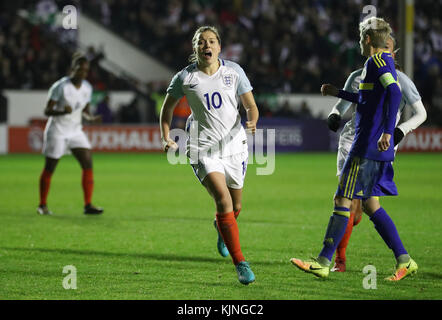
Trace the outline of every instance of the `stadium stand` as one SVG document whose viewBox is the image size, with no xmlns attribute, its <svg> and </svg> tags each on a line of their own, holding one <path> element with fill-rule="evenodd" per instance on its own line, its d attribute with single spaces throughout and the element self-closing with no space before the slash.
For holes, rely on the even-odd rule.
<svg viewBox="0 0 442 320">
<path fill-rule="evenodd" d="M 361 6 L 370 3 L 360 0 L 345 0 L 345 12 L 341 9 L 344 5 L 334 6 L 333 1 L 325 0 L 310 1 L 302 0 L 296 2 L 296 7 L 291 0 L 272 1 L 264 0 L 184 0 L 143 1 L 139 0 L 97 0 L 85 1 L 43 0 L 39 2 L 58 5 L 74 4 L 87 15 L 146 52 L 177 71 L 184 66 L 191 51 L 190 39 L 197 26 L 204 24 L 216 25 L 220 29 L 223 42 L 223 57 L 238 62 L 244 67 L 257 93 L 318 93 L 321 83 L 328 82 L 343 84 L 349 73 L 363 64 L 364 60 L 360 55 L 358 41 L 359 35 L 354 27 L 361 19 Z M 4 88 L 44 88 L 62 73 L 68 55 L 54 47 L 54 43 L 49 41 L 38 26 L 30 26 L 3 9 L 0 18 L 0 50 L 2 58 L 2 71 L 1 80 Z M 439 17 L 430 13 L 440 11 L 441 3 L 428 0 L 415 1 L 415 69 L 414 80 L 421 94 L 429 116 L 426 124 L 442 124 L 442 81 L 440 76 L 442 67 L 442 27 Z M 110 89 L 128 88 L 127 82 L 118 80 L 97 66 L 91 73 L 92 83 Z M 398 27 L 398 9 L 396 0 L 377 1 L 377 15 L 386 18 L 396 32 Z M 32 8 L 36 3 L 20 0 L 14 2 L 16 7 Z M 271 110 L 263 106 L 265 115 L 272 115 Z"/>
</svg>

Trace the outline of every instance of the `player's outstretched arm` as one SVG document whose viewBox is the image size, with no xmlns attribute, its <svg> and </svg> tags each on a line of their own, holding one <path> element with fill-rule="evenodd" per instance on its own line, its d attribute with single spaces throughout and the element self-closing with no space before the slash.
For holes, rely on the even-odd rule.
<svg viewBox="0 0 442 320">
<path fill-rule="evenodd" d="M 323 84 L 321 87 L 321 94 L 324 96 L 333 96 L 352 102 L 357 104 L 358 103 L 359 95 L 356 93 L 349 92 L 344 90 L 340 90 L 338 89 L 334 86 L 330 84 Z"/>
<path fill-rule="evenodd" d="M 55 106 L 57 102 L 51 99 L 47 102 L 47 103 L 44 113 L 47 116 L 58 116 L 68 114 L 72 112 L 72 108 L 68 105 L 67 104 L 64 108 L 64 110 L 55 110 Z"/>
<path fill-rule="evenodd" d="M 335 104 L 332 109 L 327 119 L 327 122 L 329 129 L 335 132 L 339 129 L 341 118 L 349 109 L 351 107 L 352 103 L 346 100 L 340 98 Z M 355 88 L 358 84 L 355 79 L 362 74 L 362 69 L 358 69 L 350 74 L 345 83 L 343 90 L 350 92 L 357 93 L 357 89 L 356 91 Z"/>
<path fill-rule="evenodd" d="M 258 121 L 259 116 L 259 112 L 253 95 L 252 91 L 242 94 L 240 97 L 243 106 L 244 106 L 247 115 L 246 130 L 253 134 L 255 134 L 256 130 L 256 126 Z"/>
<path fill-rule="evenodd" d="M 172 122 L 173 112 L 179 100 L 168 94 L 167 93 L 161 109 L 159 122 L 160 122 L 161 137 L 163 149 L 166 153 L 171 147 L 174 150 L 178 149 L 178 145 L 169 137 L 171 122 Z"/>
<path fill-rule="evenodd" d="M 336 87 L 330 84 L 323 84 L 321 87 L 321 93 L 323 96 L 327 96 L 327 95 L 331 96 L 335 96 L 336 97 L 338 95 L 339 91 Z"/>
</svg>

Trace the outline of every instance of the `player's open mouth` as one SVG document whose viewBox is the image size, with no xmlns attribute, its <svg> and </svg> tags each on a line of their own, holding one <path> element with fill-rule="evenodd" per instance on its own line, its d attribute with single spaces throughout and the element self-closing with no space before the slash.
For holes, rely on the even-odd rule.
<svg viewBox="0 0 442 320">
<path fill-rule="evenodd" d="M 212 57 L 212 53 L 210 52 L 204 52 L 203 55 L 208 58 Z"/>
</svg>

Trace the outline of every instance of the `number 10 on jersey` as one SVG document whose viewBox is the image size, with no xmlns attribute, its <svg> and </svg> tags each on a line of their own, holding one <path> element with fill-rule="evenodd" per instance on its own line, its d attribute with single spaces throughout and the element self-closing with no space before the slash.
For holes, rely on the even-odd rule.
<svg viewBox="0 0 442 320">
<path fill-rule="evenodd" d="M 220 108 L 222 104 L 222 100 L 221 96 L 219 92 L 214 92 L 209 99 L 209 93 L 204 94 L 204 96 L 206 99 L 207 107 L 209 111 L 211 108 L 212 107 L 216 109 Z"/>
</svg>

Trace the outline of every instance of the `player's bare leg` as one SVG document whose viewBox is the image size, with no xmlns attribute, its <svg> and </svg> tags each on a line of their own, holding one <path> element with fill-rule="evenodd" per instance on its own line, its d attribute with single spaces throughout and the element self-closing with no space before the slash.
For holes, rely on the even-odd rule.
<svg viewBox="0 0 442 320">
<path fill-rule="evenodd" d="M 353 227 L 359 223 L 362 217 L 362 204 L 361 200 L 357 199 L 353 199 L 350 208 L 350 217 L 347 226 L 346 230 L 342 239 L 337 248 L 335 262 L 333 268 L 329 271 L 336 272 L 346 272 L 346 250 L 352 233 Z"/>
<path fill-rule="evenodd" d="M 234 214 L 236 219 L 238 219 L 238 217 L 242 208 L 242 193 L 243 189 L 238 189 L 228 188 L 232 199 L 232 202 Z"/>
<path fill-rule="evenodd" d="M 104 209 L 96 207 L 92 205 L 92 197 L 94 185 L 92 163 L 92 153 L 90 149 L 80 148 L 75 148 L 71 150 L 74 156 L 78 161 L 82 169 L 82 185 L 84 197 L 84 214 L 101 214 Z"/>
<path fill-rule="evenodd" d="M 352 206 L 354 211 L 350 211 L 354 213 L 354 220 L 353 225 L 355 226 L 359 224 L 362 218 L 363 213 L 362 206 L 362 201 L 358 199 L 354 199 L 352 202 Z"/>
<path fill-rule="evenodd" d="M 398 281 L 409 275 L 416 273 L 418 269 L 418 266 L 405 249 L 399 236 L 398 232 L 394 223 L 383 208 L 380 205 L 378 197 L 371 197 L 363 202 L 363 211 L 369 216 L 371 221 L 374 223 L 374 227 L 387 245 L 393 252 L 397 261 L 395 274 L 385 279 L 391 281 Z"/>
<path fill-rule="evenodd" d="M 218 214 L 225 214 L 229 213 L 233 211 L 233 204 L 228 187 L 227 187 L 224 174 L 217 172 L 211 172 L 204 178 L 203 183 L 209 193 L 215 201 L 216 209 Z"/>
<path fill-rule="evenodd" d="M 58 163 L 59 159 L 55 159 L 47 157 L 45 159 L 45 165 L 40 177 L 39 182 L 39 187 L 40 201 L 39 205 L 37 209 L 37 213 L 44 215 L 51 215 L 52 213 L 47 206 L 47 197 L 49 192 L 51 180 L 53 174 L 55 170 Z"/>
<path fill-rule="evenodd" d="M 223 206 L 227 205 L 232 201 L 226 199 L 225 205 L 221 204 L 217 205 L 214 222 L 214 226 L 217 231 L 218 236 L 217 243 L 217 249 L 219 253 L 222 257 L 227 257 L 229 254 L 228 248 L 226 246 L 223 239 L 218 227 L 216 216 L 217 213 L 221 211 L 218 210 L 225 210 Z M 225 192 L 225 190 L 211 191 L 216 186 L 209 186 L 209 183 L 213 183 L 206 177 L 203 182 L 203 184 L 206 188 L 208 192 L 214 200 L 221 197 L 221 193 Z M 219 188 L 224 188 L 222 181 L 226 179 L 221 173 L 219 177 L 217 173 L 212 173 L 209 179 L 220 180 L 215 182 L 219 184 Z M 227 198 L 225 193 L 223 196 Z"/>
<path fill-rule="evenodd" d="M 246 262 L 241 250 L 240 246 L 238 225 L 235 218 L 232 197 L 226 184 L 225 177 L 222 173 L 216 172 L 212 172 L 207 175 L 203 181 L 203 184 L 211 195 L 215 202 L 217 212 L 216 217 L 217 226 L 220 233 L 235 266 L 238 274 L 239 281 L 244 284 L 248 284 L 254 281 L 255 277 L 247 262 Z"/>
</svg>

